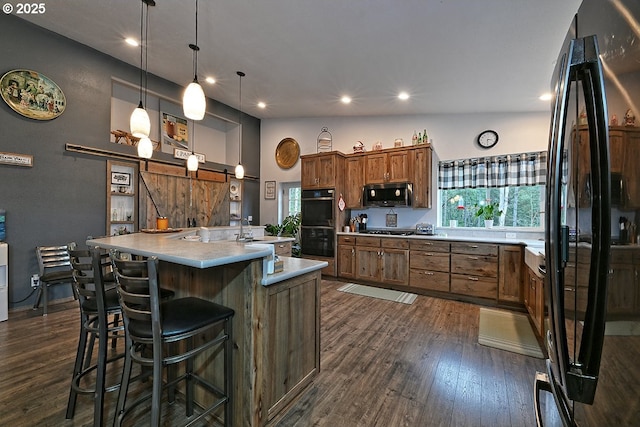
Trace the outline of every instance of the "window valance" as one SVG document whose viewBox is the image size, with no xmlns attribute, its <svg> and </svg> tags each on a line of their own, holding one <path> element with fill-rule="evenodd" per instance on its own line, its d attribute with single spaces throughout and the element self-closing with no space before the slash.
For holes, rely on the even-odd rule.
<svg viewBox="0 0 640 427">
<path fill-rule="evenodd" d="M 484 188 L 495 187 L 543 185 L 546 183 L 547 165 L 547 151 L 525 153 L 445 161 L 439 162 L 438 171 L 438 189 Z"/>
</svg>

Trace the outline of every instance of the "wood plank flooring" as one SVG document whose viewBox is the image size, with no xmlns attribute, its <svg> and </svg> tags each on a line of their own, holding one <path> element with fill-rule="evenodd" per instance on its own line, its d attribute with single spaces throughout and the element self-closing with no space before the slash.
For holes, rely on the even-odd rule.
<svg viewBox="0 0 640 427">
<path fill-rule="evenodd" d="M 323 280 L 321 300 L 321 373 L 295 404 L 273 424 L 279 427 L 338 426 L 535 426 L 532 390 L 535 370 L 545 370 L 543 360 L 482 346 L 477 343 L 479 307 L 471 304 L 420 296 L 410 305 L 344 293 L 336 290 L 343 283 Z M 92 424 L 92 407 L 89 397 L 80 396 L 73 421 L 64 419 L 79 327 L 77 302 L 51 305 L 50 314 L 45 318 L 30 310 L 10 314 L 9 321 L 0 323 L 0 424 L 15 426 L 83 426 Z M 107 397 L 106 412 L 112 417 L 114 394 Z M 172 425 L 172 418 L 167 416 L 164 425 Z"/>
</svg>

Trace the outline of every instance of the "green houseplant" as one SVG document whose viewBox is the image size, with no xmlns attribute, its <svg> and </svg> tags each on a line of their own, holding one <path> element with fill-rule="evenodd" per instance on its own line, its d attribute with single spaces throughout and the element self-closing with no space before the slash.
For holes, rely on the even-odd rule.
<svg viewBox="0 0 640 427">
<path fill-rule="evenodd" d="M 281 224 L 274 225 L 270 224 L 265 224 L 265 231 L 271 235 L 281 237 L 292 237 L 295 239 L 292 245 L 292 256 L 300 256 L 300 250 L 299 233 L 301 222 L 301 212 L 294 215 L 290 215 L 284 218 Z"/>
<path fill-rule="evenodd" d="M 475 215 L 476 218 L 482 218 L 485 222 L 485 226 L 489 228 L 493 225 L 494 218 L 501 216 L 503 213 L 503 211 L 499 209 L 499 205 L 496 201 L 496 203 L 490 203 L 483 205 L 475 205 L 476 208 Z"/>
</svg>

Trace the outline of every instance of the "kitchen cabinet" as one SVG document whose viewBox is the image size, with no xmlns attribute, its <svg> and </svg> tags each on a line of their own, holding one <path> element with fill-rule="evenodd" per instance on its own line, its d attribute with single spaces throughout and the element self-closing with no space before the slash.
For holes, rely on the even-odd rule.
<svg viewBox="0 0 640 427">
<path fill-rule="evenodd" d="M 627 200 L 625 204 L 625 208 L 640 208 L 640 169 L 638 165 L 640 164 L 640 129 L 633 127 L 624 127 L 624 137 L 623 141 L 624 147 L 624 157 L 622 174 L 626 185 Z"/>
<path fill-rule="evenodd" d="M 412 179 L 410 180 L 413 184 L 413 208 L 432 208 L 432 192 L 431 188 L 432 166 L 432 150 L 430 146 L 421 146 L 410 150 L 410 169 L 412 172 Z"/>
<path fill-rule="evenodd" d="M 498 245 L 481 243 L 469 243 L 455 242 L 451 244 L 451 292 L 474 297 L 486 298 L 496 300 L 498 295 Z"/>
<path fill-rule="evenodd" d="M 337 261 L 338 277 L 352 279 L 356 277 L 356 262 L 355 247 L 356 237 L 340 235 L 338 238 L 338 252 Z"/>
<path fill-rule="evenodd" d="M 138 231 L 138 199 L 137 195 L 138 181 L 138 164 L 131 162 L 107 160 L 106 211 L 106 235 L 128 234 Z"/>
<path fill-rule="evenodd" d="M 523 247 L 519 245 L 500 245 L 499 250 L 499 274 L 498 297 L 498 301 L 502 302 L 522 304 L 522 296 L 522 267 L 524 264 L 524 258 Z"/>
<path fill-rule="evenodd" d="M 525 306 L 529 314 L 531 321 L 535 328 L 538 336 L 543 336 L 544 330 L 544 312 L 545 308 L 544 293 L 544 278 L 534 271 L 527 267 L 526 272 L 527 277 L 524 289 L 524 300 Z"/>
<path fill-rule="evenodd" d="M 409 245 L 406 239 L 364 237 L 357 237 L 355 250 L 356 266 L 356 279 L 372 282 L 381 282 L 385 284 L 393 284 L 406 285 L 408 282 L 408 272 L 409 274 L 408 261 Z"/>
<path fill-rule="evenodd" d="M 338 182 L 339 173 L 343 171 L 344 165 L 340 162 L 341 156 L 334 152 L 329 153 L 324 153 L 301 156 L 301 185 L 302 189 L 331 188 L 335 188 Z"/>
<path fill-rule="evenodd" d="M 345 169 L 344 173 L 345 179 L 345 190 L 344 199 L 346 204 L 346 208 L 351 209 L 358 209 L 362 207 L 362 200 L 364 181 L 364 171 L 365 159 L 364 155 L 355 155 L 351 156 L 348 156 L 345 161 Z"/>
<path fill-rule="evenodd" d="M 409 286 L 429 290 L 444 292 L 450 292 L 450 243 L 441 241 L 412 240 L 410 243 L 410 260 L 409 265 L 410 269 Z"/>
<path fill-rule="evenodd" d="M 391 149 L 378 152 L 370 153 L 365 156 L 365 184 L 375 184 L 399 182 L 411 182 L 410 170 L 409 153 L 407 149 Z"/>
</svg>

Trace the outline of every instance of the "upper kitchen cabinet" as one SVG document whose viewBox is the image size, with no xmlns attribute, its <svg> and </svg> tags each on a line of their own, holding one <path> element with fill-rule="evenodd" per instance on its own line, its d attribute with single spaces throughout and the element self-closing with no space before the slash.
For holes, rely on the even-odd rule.
<svg viewBox="0 0 640 427">
<path fill-rule="evenodd" d="M 376 184 L 392 182 L 410 182 L 410 166 L 408 149 L 392 149 L 368 154 L 365 158 L 365 184 Z"/>
<path fill-rule="evenodd" d="M 343 165 L 342 161 L 342 156 L 336 152 L 323 153 L 301 156 L 301 185 L 302 189 L 330 188 L 335 188 L 338 182 L 338 174 L 342 171 Z"/>
<path fill-rule="evenodd" d="M 623 145 L 624 143 L 622 177 L 626 185 L 627 201 L 624 208 L 640 208 L 640 170 L 638 166 L 640 163 L 640 128 L 632 127 L 625 127 L 624 132 Z M 611 162 L 614 163 L 612 158 Z"/>
<path fill-rule="evenodd" d="M 413 208 L 432 208 L 432 192 L 431 188 L 432 166 L 432 150 L 430 146 L 425 145 L 410 150 L 410 169 L 412 172 L 412 179 L 410 180 L 413 184 Z"/>
<path fill-rule="evenodd" d="M 365 159 L 364 155 L 354 155 L 352 156 L 348 156 L 345 160 L 345 190 L 344 199 L 346 204 L 346 208 L 353 209 L 358 209 L 362 207 L 362 196 L 364 181 L 364 171 Z"/>
</svg>

